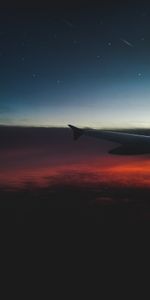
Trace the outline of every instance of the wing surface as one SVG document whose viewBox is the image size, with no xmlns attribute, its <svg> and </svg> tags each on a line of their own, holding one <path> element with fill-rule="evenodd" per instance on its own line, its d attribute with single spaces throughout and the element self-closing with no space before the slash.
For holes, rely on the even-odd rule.
<svg viewBox="0 0 150 300">
<path fill-rule="evenodd" d="M 137 134 L 120 132 L 107 130 L 103 130 L 85 129 L 81 129 L 71 125 L 68 126 L 73 130 L 74 138 L 76 139 L 83 135 L 95 138 L 107 140 L 113 142 L 118 143 L 122 145 L 127 145 L 138 144 L 138 145 L 149 144 L 150 146 L 150 136 L 142 135 Z"/>
</svg>

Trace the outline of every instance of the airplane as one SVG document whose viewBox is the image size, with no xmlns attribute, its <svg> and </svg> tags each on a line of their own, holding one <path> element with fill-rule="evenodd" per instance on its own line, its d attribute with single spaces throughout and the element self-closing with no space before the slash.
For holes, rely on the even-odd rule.
<svg viewBox="0 0 150 300">
<path fill-rule="evenodd" d="M 107 152 L 114 155 L 133 155 L 150 154 L 150 136 L 146 135 L 141 135 L 137 134 L 120 132 L 107 130 L 86 129 L 82 129 L 69 124 L 68 126 L 72 129 L 73 133 L 74 140 L 76 140 L 82 135 L 100 139 L 108 140 L 108 141 L 117 143 L 120 145 L 116 147 Z"/>
</svg>

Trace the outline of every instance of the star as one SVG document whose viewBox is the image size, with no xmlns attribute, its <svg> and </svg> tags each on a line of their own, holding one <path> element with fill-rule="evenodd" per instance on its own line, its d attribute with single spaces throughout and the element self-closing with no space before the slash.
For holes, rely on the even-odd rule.
<svg viewBox="0 0 150 300">
<path fill-rule="evenodd" d="M 138 73 L 138 78 L 141 79 L 143 78 L 143 76 L 141 72 Z"/>
<path fill-rule="evenodd" d="M 56 82 L 58 86 L 59 85 L 63 83 L 63 80 L 58 79 Z"/>
<path fill-rule="evenodd" d="M 79 42 L 77 40 L 73 40 L 73 44 L 75 45 Z"/>
<path fill-rule="evenodd" d="M 108 42 L 108 45 L 109 47 L 113 45 L 112 44 L 111 42 Z"/>
<path fill-rule="evenodd" d="M 33 73 L 32 75 L 32 79 L 33 77 L 34 79 L 39 77 L 39 74 L 35 73 Z"/>
</svg>

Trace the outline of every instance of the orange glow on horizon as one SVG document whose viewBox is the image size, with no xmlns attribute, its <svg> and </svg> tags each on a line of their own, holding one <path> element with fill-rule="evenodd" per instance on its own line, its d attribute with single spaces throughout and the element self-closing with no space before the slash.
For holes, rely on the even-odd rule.
<svg viewBox="0 0 150 300">
<path fill-rule="evenodd" d="M 81 163 L 72 162 L 68 164 L 46 165 L 41 164 L 36 166 L 30 166 L 29 162 L 25 166 L 13 168 L 10 167 L 1 171 L 0 172 L 0 186 L 13 186 L 22 187 L 28 183 L 35 184 L 39 186 L 50 186 L 54 184 L 76 184 L 81 186 L 88 184 L 95 185 L 106 184 L 107 186 L 111 186 L 115 185 L 120 186 L 137 187 L 150 187 L 150 158 L 145 158 L 138 160 L 127 160 L 123 158 L 118 157 L 110 157 L 101 156 L 89 161 L 88 160 Z"/>
</svg>

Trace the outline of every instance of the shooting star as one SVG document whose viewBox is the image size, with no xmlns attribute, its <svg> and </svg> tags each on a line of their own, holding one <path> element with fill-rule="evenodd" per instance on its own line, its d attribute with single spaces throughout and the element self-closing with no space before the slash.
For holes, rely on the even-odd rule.
<svg viewBox="0 0 150 300">
<path fill-rule="evenodd" d="M 66 19 L 62 19 L 62 20 L 65 24 L 71 28 L 73 27 L 73 26 L 72 22 Z"/>
<path fill-rule="evenodd" d="M 125 44 L 130 47 L 134 47 L 132 43 L 131 43 L 125 39 L 121 38 L 120 40 Z"/>
</svg>

